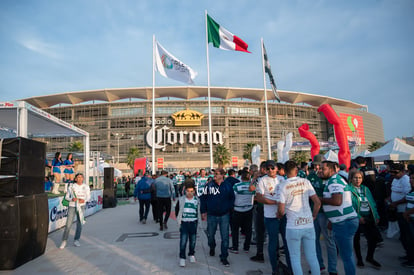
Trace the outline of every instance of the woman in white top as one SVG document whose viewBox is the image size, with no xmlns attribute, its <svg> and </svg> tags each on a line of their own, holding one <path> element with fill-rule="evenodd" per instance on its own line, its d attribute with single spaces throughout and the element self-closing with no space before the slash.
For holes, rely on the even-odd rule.
<svg viewBox="0 0 414 275">
<path fill-rule="evenodd" d="M 65 248 L 71 227 L 73 223 L 75 216 L 77 217 L 76 231 L 74 239 L 74 246 L 79 247 L 80 245 L 79 241 L 81 234 L 82 226 L 85 222 L 84 216 L 85 208 L 85 204 L 90 198 L 90 189 L 88 185 L 84 183 L 84 178 L 82 173 L 75 174 L 74 183 L 69 185 L 67 193 L 65 194 L 65 198 L 70 202 L 68 208 L 68 214 L 65 229 L 63 234 L 62 241 L 60 248 L 61 249 Z"/>
</svg>

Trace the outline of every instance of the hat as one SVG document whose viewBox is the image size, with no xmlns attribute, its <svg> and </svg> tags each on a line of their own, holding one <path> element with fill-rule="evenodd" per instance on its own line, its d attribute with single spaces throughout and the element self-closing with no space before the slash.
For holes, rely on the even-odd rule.
<svg viewBox="0 0 414 275">
<path fill-rule="evenodd" d="M 315 164 L 321 164 L 324 157 L 324 155 L 322 154 L 318 154 L 314 156 L 313 159 L 312 163 Z"/>
<path fill-rule="evenodd" d="M 266 167 L 271 166 L 276 167 L 277 166 L 275 161 L 273 160 L 267 160 L 266 163 Z"/>
<path fill-rule="evenodd" d="M 393 163 L 391 166 L 391 171 L 400 172 L 400 171 L 404 171 L 404 165 L 400 163 Z"/>
</svg>

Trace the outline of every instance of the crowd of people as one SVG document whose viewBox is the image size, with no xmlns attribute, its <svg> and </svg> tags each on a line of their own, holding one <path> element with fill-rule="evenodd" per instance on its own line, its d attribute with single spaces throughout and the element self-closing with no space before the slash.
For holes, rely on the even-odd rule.
<svg viewBox="0 0 414 275">
<path fill-rule="evenodd" d="M 414 171 L 407 171 L 405 165 L 398 163 L 389 163 L 380 166 L 378 170 L 368 165 L 365 158 L 359 157 L 353 161 L 349 170 L 347 166 L 324 160 L 322 155 L 316 155 L 312 162 L 297 164 L 293 160 L 282 164 L 271 160 L 236 171 L 232 169 L 215 169 L 208 173 L 203 169 L 193 174 L 186 172 L 168 175 L 168 171 L 162 171 L 158 177 L 147 174 L 136 177 L 134 196 L 139 202 L 139 221 L 145 224 L 151 207 L 154 219 L 159 225 L 161 231 L 168 229 L 168 221 L 173 203 L 176 199 L 175 212 L 180 227 L 179 265 L 185 267 L 187 255 L 191 262 L 195 262 L 195 249 L 197 229 L 202 221 L 206 221 L 209 250 L 209 255 L 215 257 L 218 243 L 216 233 L 219 229 L 220 243 L 218 255 L 223 266 L 229 266 L 228 253 L 248 252 L 255 243 L 256 253 L 250 260 L 264 264 L 264 243 L 267 236 L 267 251 L 273 274 L 278 274 L 281 267 L 294 274 L 302 274 L 301 255 L 302 250 L 310 268 L 309 272 L 313 274 L 324 272 L 338 275 L 337 262 L 338 255 L 343 260 L 344 274 L 356 274 L 356 269 L 367 265 L 380 270 L 382 266 L 375 258 L 375 249 L 383 245 L 383 233 L 387 228 L 389 223 L 398 223 L 401 243 L 406 254 L 400 257 L 403 267 L 414 268 Z M 368 247 L 365 260 L 361 254 L 360 235 L 366 237 Z M 325 244 L 327 259 L 323 257 L 321 242 Z M 240 234 L 244 235 L 244 242 L 239 246 Z M 285 254 L 285 263 L 278 257 Z M 186 256 L 187 242 L 190 247 Z"/>
</svg>

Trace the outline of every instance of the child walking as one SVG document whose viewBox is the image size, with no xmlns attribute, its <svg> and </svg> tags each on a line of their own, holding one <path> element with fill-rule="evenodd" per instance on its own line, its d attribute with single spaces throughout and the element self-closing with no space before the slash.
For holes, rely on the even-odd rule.
<svg viewBox="0 0 414 275">
<path fill-rule="evenodd" d="M 179 258 L 180 256 L 179 265 L 184 268 L 186 264 L 186 250 L 187 242 L 189 239 L 189 251 L 188 255 L 191 263 L 195 263 L 196 261 L 194 254 L 195 254 L 196 237 L 197 233 L 199 205 L 199 201 L 195 194 L 195 184 L 193 179 L 187 179 L 184 183 L 185 192 L 185 196 L 181 196 L 177 202 L 175 209 L 175 212 L 178 224 L 180 225 L 180 249 Z"/>
</svg>

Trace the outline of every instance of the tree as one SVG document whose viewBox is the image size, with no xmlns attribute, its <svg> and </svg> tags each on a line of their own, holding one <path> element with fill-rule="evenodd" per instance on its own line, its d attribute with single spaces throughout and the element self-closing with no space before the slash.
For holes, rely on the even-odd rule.
<svg viewBox="0 0 414 275">
<path fill-rule="evenodd" d="M 82 142 L 80 141 L 75 141 L 71 143 L 68 147 L 68 151 L 71 152 L 79 152 L 83 151 L 83 149 L 84 147 Z"/>
<path fill-rule="evenodd" d="M 250 163 L 252 163 L 252 150 L 255 145 L 254 143 L 247 143 L 246 145 L 245 143 L 243 155 L 243 159 L 248 160 L 249 160 Z"/>
<path fill-rule="evenodd" d="M 278 159 L 277 151 L 273 151 L 272 154 L 272 158 L 276 163 Z"/>
<path fill-rule="evenodd" d="M 308 161 L 310 158 L 310 152 L 308 151 L 295 151 L 294 154 L 293 158 L 290 160 L 294 160 L 299 166 L 302 162 L 308 162 Z"/>
<path fill-rule="evenodd" d="M 134 169 L 134 163 L 136 158 L 140 158 L 141 156 L 141 154 L 138 148 L 134 147 L 130 147 L 127 156 L 127 162 L 128 166 L 132 169 Z"/>
<path fill-rule="evenodd" d="M 229 149 L 224 146 L 226 145 L 217 145 L 217 146 L 214 152 L 213 153 L 213 159 L 214 163 L 218 164 L 218 168 L 223 168 L 224 166 L 225 165 L 230 163 L 231 154 L 230 153 Z"/>
<path fill-rule="evenodd" d="M 369 144 L 368 150 L 371 152 L 374 152 L 375 151 L 384 145 L 383 144 L 383 143 L 376 141 L 374 142 L 372 142 L 370 146 Z"/>
</svg>

